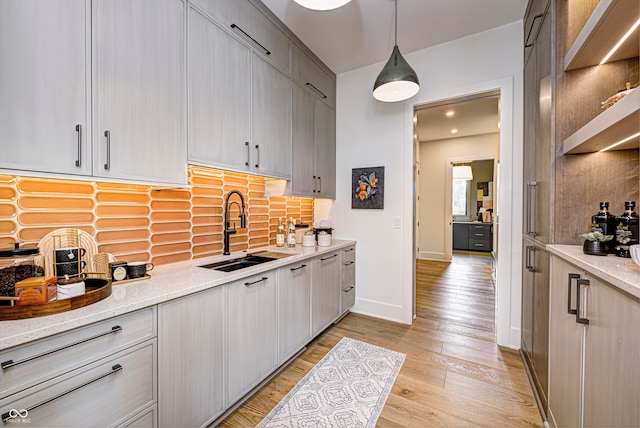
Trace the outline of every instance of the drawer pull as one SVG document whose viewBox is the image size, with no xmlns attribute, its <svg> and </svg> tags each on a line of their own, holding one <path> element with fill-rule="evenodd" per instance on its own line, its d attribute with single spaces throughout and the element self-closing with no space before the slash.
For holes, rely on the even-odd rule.
<svg viewBox="0 0 640 428">
<path fill-rule="evenodd" d="M 350 249 L 345 249 L 344 252 L 349 252 L 354 251 L 354 248 L 348 248 Z"/>
<path fill-rule="evenodd" d="M 72 388 L 68 390 L 27 408 L 23 409 L 19 412 L 14 412 L 10 411 L 2 414 L 2 421 L 6 423 L 10 420 L 19 416 L 22 411 L 27 413 L 35 409 L 51 402 L 80 389 L 108 376 L 115 374 L 123 369 L 120 364 L 115 364 L 117 365 L 112 366 L 111 371 L 104 374 L 98 376 L 86 382 Z"/>
<path fill-rule="evenodd" d="M 475 243 L 474 245 L 477 247 L 482 247 L 485 245 L 481 243 Z"/>
<path fill-rule="evenodd" d="M 245 282 L 244 286 L 249 286 L 254 285 L 265 281 L 269 278 L 265 277 L 262 277 L 261 279 L 251 282 Z"/>
<path fill-rule="evenodd" d="M 20 360 L 16 361 L 10 360 L 3 362 L 0 365 L 3 370 L 49 355 L 65 349 L 67 349 L 86 342 L 121 331 L 122 331 L 122 327 L 117 325 L 112 327 L 110 331 L 98 334 L 94 336 L 55 349 Z"/>
<path fill-rule="evenodd" d="M 344 266 L 348 266 L 354 264 L 354 261 L 347 261 L 349 262 L 345 262 L 344 265 Z"/>
<path fill-rule="evenodd" d="M 302 265 L 296 268 L 291 268 L 290 271 L 296 271 L 302 269 L 306 267 L 306 264 L 302 264 Z"/>
<path fill-rule="evenodd" d="M 351 286 L 343 290 L 343 292 L 347 292 L 351 291 L 354 287 L 355 286 Z"/>
<path fill-rule="evenodd" d="M 306 82 L 306 86 L 310 87 L 311 88 L 320 95 L 321 95 L 322 98 L 325 99 L 327 98 L 327 94 L 326 96 L 320 89 L 319 90 L 316 86 L 309 82 Z"/>
<path fill-rule="evenodd" d="M 334 254 L 334 255 L 324 258 L 320 258 L 321 261 L 325 261 L 335 257 L 337 257 L 338 254 Z"/>
<path fill-rule="evenodd" d="M 252 37 L 238 26 L 235 24 L 231 24 L 231 28 L 236 30 L 240 32 L 243 35 L 264 51 L 266 55 L 270 55 L 272 53 L 255 39 Z"/>
<path fill-rule="evenodd" d="M 482 237 L 485 235 L 482 233 L 475 233 L 475 236 Z"/>
</svg>

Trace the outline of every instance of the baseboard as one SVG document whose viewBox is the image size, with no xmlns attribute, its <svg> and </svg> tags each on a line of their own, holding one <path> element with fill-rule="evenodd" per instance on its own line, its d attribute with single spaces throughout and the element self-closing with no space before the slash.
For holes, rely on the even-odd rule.
<svg viewBox="0 0 640 428">
<path fill-rule="evenodd" d="M 406 324 L 411 324 L 412 320 L 405 321 L 404 319 L 405 311 L 403 307 L 398 305 L 391 305 L 387 303 L 364 299 L 356 298 L 356 303 L 350 312 L 382 319 L 389 321 Z"/>
<path fill-rule="evenodd" d="M 528 363 L 526 358 L 522 349 L 520 349 L 520 353 L 521 359 L 523 364 L 528 378 L 539 412 L 546 427 L 548 427 L 547 416 L 544 410 L 542 402 L 539 396 L 533 376 L 530 371 Z"/>
<path fill-rule="evenodd" d="M 449 261 L 445 258 L 445 254 L 443 253 L 430 252 L 420 251 L 418 254 L 418 258 L 422 260 L 446 261 Z"/>
</svg>

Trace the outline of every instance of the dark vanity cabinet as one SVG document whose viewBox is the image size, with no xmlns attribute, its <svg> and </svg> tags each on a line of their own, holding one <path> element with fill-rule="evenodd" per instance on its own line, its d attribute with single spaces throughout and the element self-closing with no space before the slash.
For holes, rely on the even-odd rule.
<svg viewBox="0 0 640 428">
<path fill-rule="evenodd" d="M 493 233 L 491 223 L 479 223 L 469 222 L 467 223 L 453 222 L 453 250 L 474 251 L 492 251 Z"/>
</svg>

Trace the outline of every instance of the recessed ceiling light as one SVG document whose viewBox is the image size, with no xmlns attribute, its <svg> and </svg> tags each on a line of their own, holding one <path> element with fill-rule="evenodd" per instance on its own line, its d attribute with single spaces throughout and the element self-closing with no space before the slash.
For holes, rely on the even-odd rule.
<svg viewBox="0 0 640 428">
<path fill-rule="evenodd" d="M 350 2 L 352 0 L 293 0 L 298 4 L 306 8 L 316 10 L 329 10 L 338 8 Z"/>
<path fill-rule="evenodd" d="M 446 112 L 446 116 L 449 117 L 453 117 L 455 114 L 455 112 L 451 110 L 450 110 Z"/>
<path fill-rule="evenodd" d="M 640 24 L 640 19 L 638 19 L 635 23 L 610 51 L 601 61 L 599 64 L 601 65 L 605 63 L 617 50 L 626 40 L 638 27 Z"/>
<path fill-rule="evenodd" d="M 454 134 L 458 133 L 458 129 L 454 129 L 456 128 L 452 129 L 451 128 L 451 133 Z"/>
</svg>

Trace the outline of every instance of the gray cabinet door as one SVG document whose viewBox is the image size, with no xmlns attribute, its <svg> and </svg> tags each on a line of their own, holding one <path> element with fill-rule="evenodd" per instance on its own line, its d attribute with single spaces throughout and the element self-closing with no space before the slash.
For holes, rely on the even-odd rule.
<svg viewBox="0 0 640 428">
<path fill-rule="evenodd" d="M 315 128 L 316 142 L 315 150 L 317 183 L 316 194 L 317 196 L 329 198 L 335 198 L 336 192 L 336 142 L 335 111 L 331 108 L 318 100 L 315 101 L 315 118 L 316 124 Z"/>
<path fill-rule="evenodd" d="M 249 143 L 251 135 L 250 94 L 251 88 L 249 83 L 251 74 L 250 50 L 243 45 L 197 11 L 192 9 L 189 13 L 189 89 L 189 128 L 188 159 L 193 162 L 208 165 L 215 165 L 224 168 L 243 171 L 249 169 Z"/>
<path fill-rule="evenodd" d="M 185 3 L 180 0 L 98 0 L 93 3 L 93 61 L 94 79 L 93 84 L 94 128 L 93 132 L 94 164 L 93 172 L 95 176 L 182 184 L 187 182 L 186 168 L 187 154 L 186 138 Z"/>
<path fill-rule="evenodd" d="M 258 56 L 252 54 L 252 135 L 251 146 L 252 151 L 251 168 L 262 175 L 291 179 L 291 81 L 287 76 Z"/>
<path fill-rule="evenodd" d="M 278 273 L 279 329 L 279 344 L 278 361 L 283 363 L 311 340 L 310 318 L 311 290 L 311 264 L 306 261 L 301 263 L 281 268 Z"/>
<path fill-rule="evenodd" d="M 44 2 L 35 0 L 3 0 L 0 4 L 0 56 L 2 62 L 0 76 L 0 168 L 58 173 L 91 175 L 90 151 L 87 146 L 90 136 L 87 84 L 90 80 L 88 64 L 88 3 L 83 0 L 53 0 Z"/>
<path fill-rule="evenodd" d="M 315 336 L 323 330 L 340 315 L 340 294 L 341 290 L 340 285 L 340 257 L 338 252 L 322 255 L 313 260 L 312 289 L 312 336 Z"/>
<path fill-rule="evenodd" d="M 314 96 L 307 91 L 296 84 L 293 84 L 293 96 L 292 129 L 293 133 L 292 144 L 292 169 L 291 192 L 297 195 L 315 196 L 317 181 L 315 169 L 315 101 Z"/>
<path fill-rule="evenodd" d="M 230 405 L 254 387 L 272 371 L 276 368 L 278 360 L 277 335 L 277 303 L 276 272 L 272 271 L 257 276 L 234 282 L 228 285 L 228 344 L 226 349 L 227 353 L 227 405 Z"/>
<path fill-rule="evenodd" d="M 226 317 L 225 308 L 225 286 L 220 286 L 160 305 L 159 310 L 159 370 L 158 377 L 159 425 L 165 427 L 190 426 L 202 426 L 208 424 L 224 410 L 224 349 L 225 345 L 224 326 Z"/>
<path fill-rule="evenodd" d="M 469 228 L 467 224 L 453 223 L 453 250 L 468 250 L 469 238 Z"/>
</svg>

